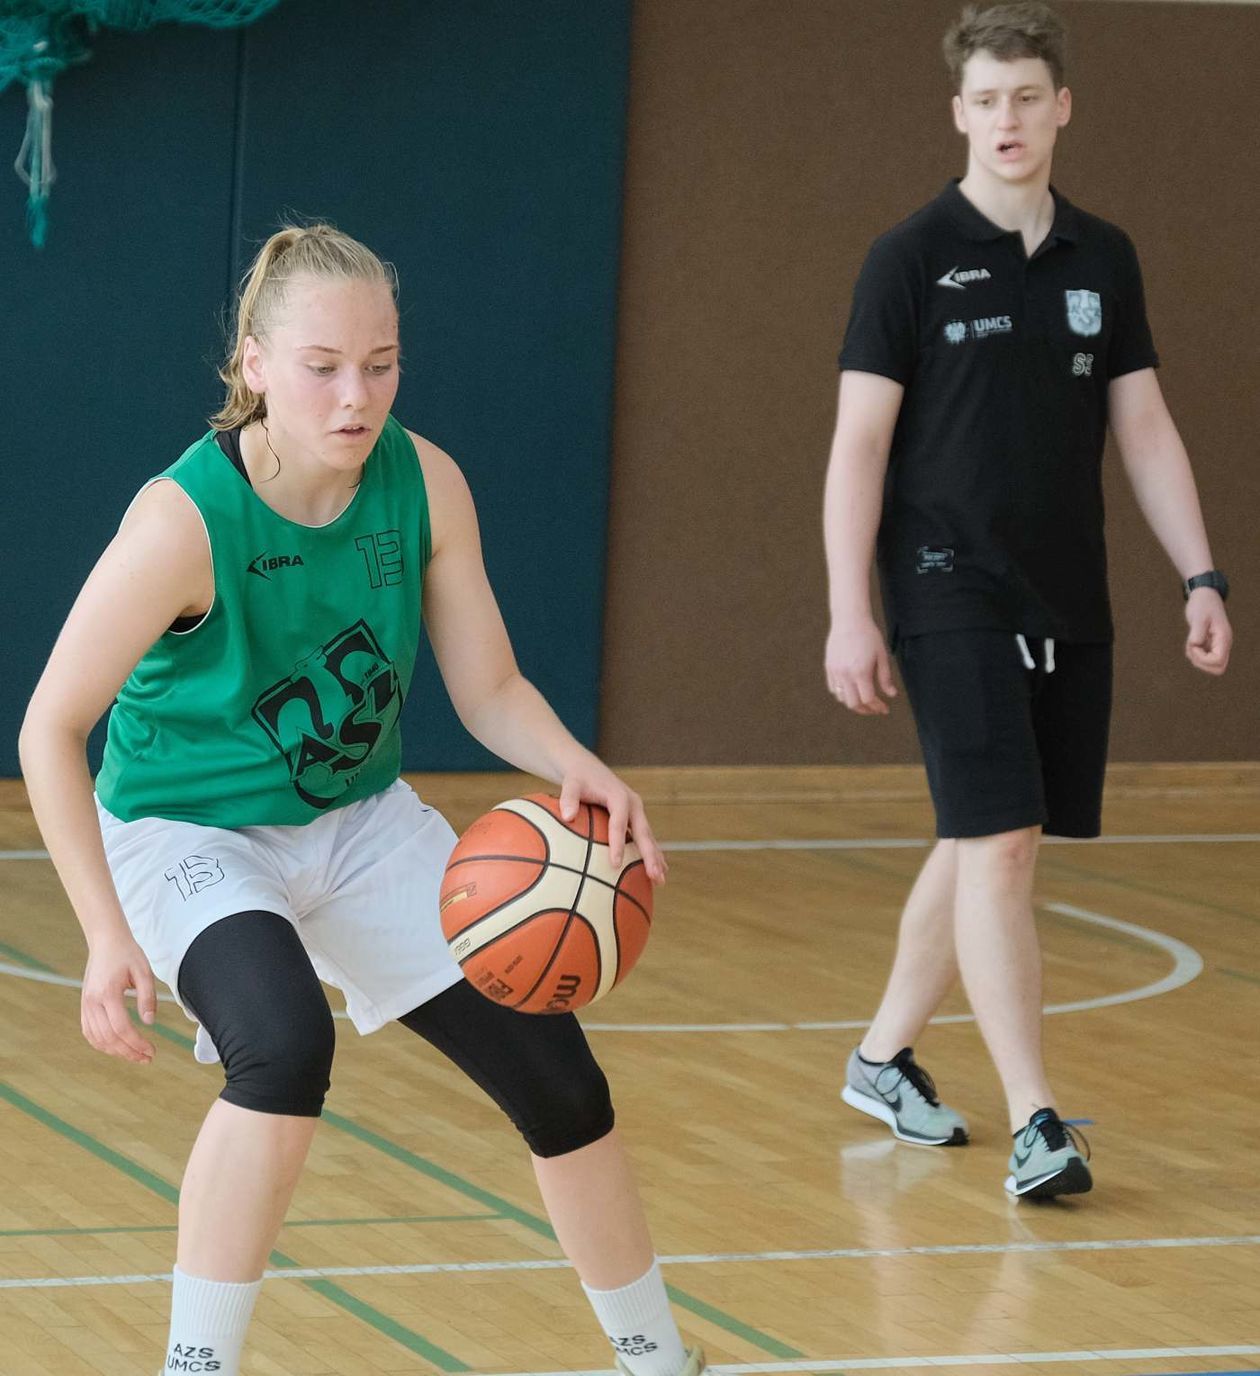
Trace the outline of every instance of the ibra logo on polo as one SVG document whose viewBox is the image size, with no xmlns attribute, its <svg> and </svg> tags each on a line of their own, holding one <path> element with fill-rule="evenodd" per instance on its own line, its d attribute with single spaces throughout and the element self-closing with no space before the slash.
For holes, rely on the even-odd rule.
<svg viewBox="0 0 1260 1376">
<path fill-rule="evenodd" d="M 992 275 L 987 268 L 969 269 L 961 269 L 953 267 L 937 280 L 937 285 L 960 290 L 965 290 L 967 283 L 971 283 L 990 280 Z"/>
</svg>

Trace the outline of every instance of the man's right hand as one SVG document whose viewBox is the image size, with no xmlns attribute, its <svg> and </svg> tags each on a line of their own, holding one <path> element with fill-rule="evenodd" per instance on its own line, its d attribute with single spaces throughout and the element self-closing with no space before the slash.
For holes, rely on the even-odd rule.
<svg viewBox="0 0 1260 1376">
<path fill-rule="evenodd" d="M 888 699 L 896 697 L 898 693 L 893 681 L 890 658 L 882 633 L 872 618 L 847 623 L 833 622 L 826 644 L 825 665 L 828 688 L 840 703 L 859 715 L 887 715 L 889 711 Z"/>
</svg>

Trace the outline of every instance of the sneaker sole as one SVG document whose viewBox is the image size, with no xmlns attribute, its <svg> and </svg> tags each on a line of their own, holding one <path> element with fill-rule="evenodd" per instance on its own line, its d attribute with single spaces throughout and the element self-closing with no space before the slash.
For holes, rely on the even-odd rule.
<svg viewBox="0 0 1260 1376">
<path fill-rule="evenodd" d="M 968 1137 L 965 1130 L 956 1128 L 950 1137 L 929 1137 L 906 1133 L 900 1126 L 892 1109 L 884 1102 L 862 1094 L 846 1083 L 841 1090 L 841 1098 L 851 1107 L 886 1124 L 898 1139 L 912 1145 L 929 1146 L 960 1146 L 968 1144 Z"/>
<path fill-rule="evenodd" d="M 1088 1193 L 1092 1188 L 1092 1176 L 1084 1162 L 1078 1158 L 1070 1161 L 1059 1171 L 1020 1186 L 1013 1175 L 1008 1176 L 1005 1183 L 1006 1192 L 1017 1199 L 1032 1199 L 1051 1198 L 1060 1195 Z"/>
</svg>

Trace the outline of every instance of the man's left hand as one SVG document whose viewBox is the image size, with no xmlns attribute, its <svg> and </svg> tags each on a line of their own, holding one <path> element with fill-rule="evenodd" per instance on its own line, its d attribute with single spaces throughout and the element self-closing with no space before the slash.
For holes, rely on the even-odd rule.
<svg viewBox="0 0 1260 1376">
<path fill-rule="evenodd" d="M 1232 643 L 1232 632 L 1224 602 L 1216 590 L 1209 588 L 1197 588 L 1191 592 L 1186 605 L 1186 618 L 1189 628 L 1185 649 L 1186 656 L 1195 668 L 1218 677 L 1224 673 L 1228 665 Z"/>
</svg>

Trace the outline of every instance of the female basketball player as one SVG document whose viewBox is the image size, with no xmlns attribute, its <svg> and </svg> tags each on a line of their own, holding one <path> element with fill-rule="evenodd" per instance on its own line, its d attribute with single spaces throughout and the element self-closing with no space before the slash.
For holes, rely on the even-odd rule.
<svg viewBox="0 0 1260 1376">
<path fill-rule="evenodd" d="M 636 1188 L 615 1131 L 608 1087 L 573 1016 L 527 1017 L 496 1006 L 465 983 L 446 951 L 436 913 L 439 882 L 455 836 L 400 779 L 399 711 L 411 678 L 422 616 L 452 702 L 470 733 L 511 764 L 559 784 L 566 817 L 585 799 L 609 809 L 614 853 L 629 830 L 657 884 L 666 868 L 637 796 L 569 733 L 518 669 L 482 563 L 474 504 L 453 460 L 393 419 L 399 345 L 394 271 L 352 238 L 322 225 L 281 230 L 264 245 L 243 283 L 224 405 L 210 431 L 138 495 L 75 603 L 28 709 L 20 750 L 34 812 L 90 948 L 82 996 L 82 1032 L 95 1049 L 144 1065 L 155 1053 L 126 1016 L 125 993 L 134 989 L 144 1023 L 155 1020 L 155 973 L 199 1024 L 198 1059 L 222 1059 L 227 1084 L 205 1119 L 183 1178 L 167 1369 L 237 1373 L 247 1323 L 328 1089 L 335 1037 L 321 979 L 340 988 L 361 1034 L 396 1019 L 444 1052 L 494 1098 L 526 1138 L 549 1215 L 624 1368 L 634 1376 L 698 1376 L 703 1354 L 684 1350 L 665 1293 Z M 115 697 L 95 799 L 84 752 L 87 733 Z"/>
</svg>

